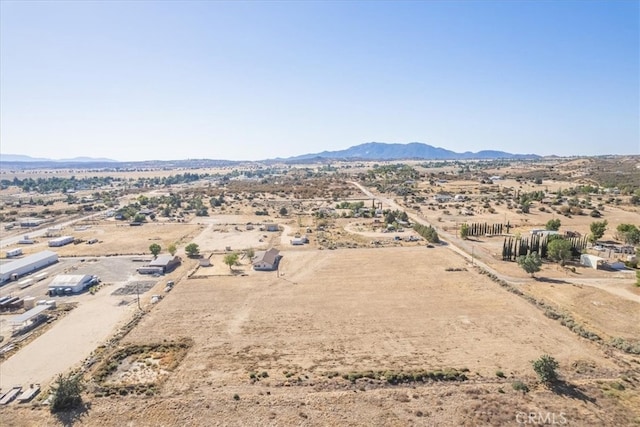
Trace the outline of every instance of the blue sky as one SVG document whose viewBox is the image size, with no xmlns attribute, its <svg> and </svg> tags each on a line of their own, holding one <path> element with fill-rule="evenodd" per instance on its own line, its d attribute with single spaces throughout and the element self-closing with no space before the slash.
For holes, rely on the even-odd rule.
<svg viewBox="0 0 640 427">
<path fill-rule="evenodd" d="M 410 2 L 354 1 L 291 2 L 49 1 L 14 2 L 0 1 L 0 153 L 55 158 L 86 156 L 130 160 L 206 158 L 240 160 L 254 160 L 341 149 L 371 141 L 397 143 L 422 142 L 456 151 L 501 150 L 510 152 L 567 155 L 640 154 L 640 3 L 636 1 L 449 1 Z"/>
</svg>

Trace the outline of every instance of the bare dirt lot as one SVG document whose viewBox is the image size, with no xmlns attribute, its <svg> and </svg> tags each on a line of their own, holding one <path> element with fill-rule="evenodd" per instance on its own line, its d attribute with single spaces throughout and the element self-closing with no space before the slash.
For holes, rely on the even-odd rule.
<svg viewBox="0 0 640 427">
<path fill-rule="evenodd" d="M 123 345 L 151 344 L 184 339 L 193 339 L 193 346 L 155 397 L 93 398 L 90 410 L 78 420 L 78 425 L 124 425 L 130 420 L 135 407 L 137 425 L 246 425 L 261 420 L 274 425 L 304 424 L 319 425 L 367 424 L 380 425 L 515 425 L 518 412 L 543 411 L 561 414 L 573 425 L 611 425 L 630 422 L 637 416 L 624 401 L 606 393 L 608 384 L 624 375 L 627 370 L 589 341 L 583 340 L 517 296 L 508 293 L 445 248 L 403 248 L 284 252 L 280 277 L 274 272 L 238 277 L 184 280 L 124 338 Z M 435 371 L 450 368 L 464 370 L 469 379 L 461 383 L 436 383 L 390 386 L 376 380 L 347 381 L 341 375 L 367 371 Z M 557 359 L 568 389 L 555 394 L 536 384 L 529 362 L 547 352 Z M 533 391 L 524 396 L 510 387 L 516 379 L 529 384 Z M 48 419 L 45 411 L 34 411 L 32 416 L 39 420 Z M 505 379 L 496 376 L 496 371 L 504 372 Z M 626 393 L 634 393 L 632 383 Z M 590 367 L 586 372 L 575 367 Z M 15 421 L 15 425 L 31 424 Z"/>
</svg>

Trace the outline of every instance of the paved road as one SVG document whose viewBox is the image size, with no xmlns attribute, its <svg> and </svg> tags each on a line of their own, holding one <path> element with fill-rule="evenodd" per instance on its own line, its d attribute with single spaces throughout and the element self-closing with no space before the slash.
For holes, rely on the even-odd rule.
<svg viewBox="0 0 640 427">
<path fill-rule="evenodd" d="M 509 276 L 499 272 L 482 260 L 482 253 L 475 252 L 472 244 L 464 241 L 449 233 L 440 229 L 422 217 L 408 211 L 393 200 L 386 197 L 375 194 L 357 182 L 349 182 L 358 188 L 369 197 L 380 201 L 394 209 L 405 211 L 413 221 L 425 225 L 430 225 L 434 227 L 438 233 L 440 240 L 446 243 L 448 248 L 462 256 L 469 262 L 482 268 L 510 284 L 515 285 L 528 282 L 531 279 L 525 279 Z M 630 301 L 640 303 L 640 296 L 633 293 L 626 289 L 603 284 L 601 280 L 597 279 L 562 279 L 567 282 L 597 288 Z"/>
</svg>

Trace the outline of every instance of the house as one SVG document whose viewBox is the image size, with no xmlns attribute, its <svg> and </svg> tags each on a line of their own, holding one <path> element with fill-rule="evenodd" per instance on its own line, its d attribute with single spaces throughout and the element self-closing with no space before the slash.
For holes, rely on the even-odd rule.
<svg viewBox="0 0 640 427">
<path fill-rule="evenodd" d="M 272 271 L 278 268 L 279 261 L 282 257 L 277 249 L 272 248 L 266 251 L 261 251 L 257 252 L 255 256 L 252 260 L 252 263 L 254 270 L 261 271 Z"/>
</svg>

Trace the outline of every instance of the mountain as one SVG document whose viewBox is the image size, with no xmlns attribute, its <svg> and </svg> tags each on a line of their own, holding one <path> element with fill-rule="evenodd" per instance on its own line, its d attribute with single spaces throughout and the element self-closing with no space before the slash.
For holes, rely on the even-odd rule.
<svg viewBox="0 0 640 427">
<path fill-rule="evenodd" d="M 6 154 L 2 153 L 0 156 L 0 161 L 5 162 L 53 162 L 72 163 L 76 163 L 117 162 L 116 160 L 109 159 L 105 158 L 101 158 L 79 157 L 67 159 L 59 159 L 59 160 L 44 158 L 37 158 L 25 155 L 10 154 Z"/>
<path fill-rule="evenodd" d="M 434 147 L 430 145 L 422 143 L 414 142 L 406 144 L 370 142 L 350 147 L 344 150 L 332 151 L 324 151 L 320 153 L 307 154 L 279 160 L 292 161 L 328 159 L 343 160 L 397 160 L 420 159 L 445 160 L 466 159 L 499 159 L 503 158 L 520 159 L 531 159 L 540 158 L 540 156 L 533 154 L 514 154 L 501 151 L 489 150 L 483 150 L 476 153 L 472 152 L 459 153 L 439 147 Z"/>
</svg>

